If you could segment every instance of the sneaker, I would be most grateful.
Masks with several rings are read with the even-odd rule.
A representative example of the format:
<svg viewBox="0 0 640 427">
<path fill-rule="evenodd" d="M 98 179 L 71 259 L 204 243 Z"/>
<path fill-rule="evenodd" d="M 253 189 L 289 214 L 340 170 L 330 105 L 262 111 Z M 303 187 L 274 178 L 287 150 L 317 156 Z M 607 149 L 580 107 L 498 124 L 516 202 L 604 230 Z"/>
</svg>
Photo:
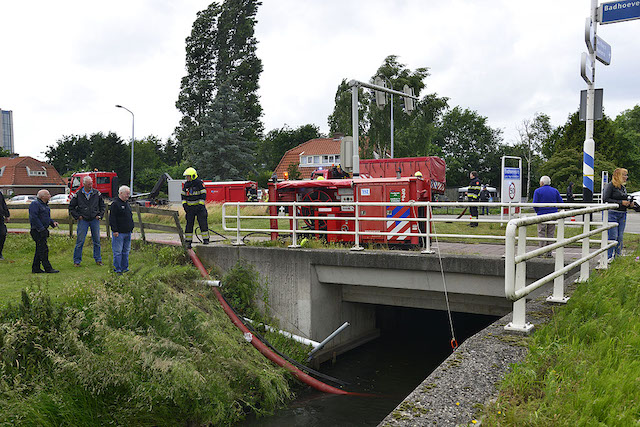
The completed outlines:
<svg viewBox="0 0 640 427">
<path fill-rule="evenodd" d="M 613 262 L 614 258 L 615 257 L 611 257 L 610 259 L 609 257 L 607 261 L 609 264 Z"/>
<path fill-rule="evenodd" d="M 103 266 L 103 262 L 101 261 L 96 261 L 96 264 L 99 266 Z"/>
<path fill-rule="evenodd" d="M 74 263 L 74 267 L 80 267 L 80 263 Z"/>
</svg>

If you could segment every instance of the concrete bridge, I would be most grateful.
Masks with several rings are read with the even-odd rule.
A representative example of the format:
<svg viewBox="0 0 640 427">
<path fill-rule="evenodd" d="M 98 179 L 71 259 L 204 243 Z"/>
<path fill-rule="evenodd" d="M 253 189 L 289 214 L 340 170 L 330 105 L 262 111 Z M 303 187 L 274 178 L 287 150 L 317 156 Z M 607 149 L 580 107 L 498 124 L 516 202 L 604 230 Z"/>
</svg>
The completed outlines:
<svg viewBox="0 0 640 427">
<path fill-rule="evenodd" d="M 379 336 L 376 326 L 376 305 L 384 305 L 441 310 L 446 310 L 444 287 L 440 265 L 441 258 L 451 311 L 502 316 L 512 311 L 512 303 L 505 298 L 503 245 L 460 245 L 457 251 L 454 243 L 447 250 L 460 252 L 438 255 L 407 251 L 372 251 L 355 252 L 347 250 L 267 248 L 251 246 L 210 245 L 196 247 L 197 254 L 207 267 L 215 266 L 225 272 L 242 259 L 253 265 L 268 286 L 269 304 L 273 315 L 279 319 L 281 328 L 320 342 L 347 320 L 351 325 L 328 345 L 316 359 L 321 362 Z M 553 261 L 540 259 L 527 263 L 527 280 L 531 282 L 553 271 Z"/>
</svg>

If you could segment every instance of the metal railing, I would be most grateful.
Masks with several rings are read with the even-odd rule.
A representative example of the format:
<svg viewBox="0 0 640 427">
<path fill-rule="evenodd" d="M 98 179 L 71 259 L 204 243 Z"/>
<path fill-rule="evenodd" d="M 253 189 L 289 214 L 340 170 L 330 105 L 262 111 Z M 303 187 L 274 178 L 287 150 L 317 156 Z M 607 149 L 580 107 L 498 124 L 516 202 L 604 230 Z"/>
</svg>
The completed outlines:
<svg viewBox="0 0 640 427">
<path fill-rule="evenodd" d="M 222 223 L 224 231 L 232 231 L 236 233 L 235 245 L 243 245 L 241 234 L 259 232 L 291 235 L 292 243 L 289 248 L 299 248 L 298 239 L 301 234 L 326 235 L 353 235 L 353 250 L 364 250 L 360 244 L 363 236 L 392 236 L 405 238 L 419 237 L 422 245 L 422 253 L 433 253 L 431 246 L 433 238 L 455 238 L 505 241 L 505 296 L 514 302 L 513 319 L 505 329 L 528 332 L 534 326 L 525 321 L 526 307 L 526 297 L 532 291 L 553 280 L 554 284 L 553 295 L 546 300 L 557 303 L 565 303 L 568 299 L 564 294 L 564 275 L 580 265 L 580 281 L 586 281 L 589 276 L 589 260 L 601 254 L 599 268 L 606 269 L 608 264 L 606 251 L 618 243 L 607 239 L 607 230 L 617 225 L 608 221 L 606 211 L 617 207 L 617 204 L 584 204 L 580 203 L 562 204 L 457 202 L 410 202 L 406 203 L 374 202 L 238 202 L 222 204 Z M 452 223 L 496 223 L 506 226 L 504 235 L 438 233 L 434 224 L 443 222 Z M 555 271 L 526 286 L 526 261 L 555 250 Z M 454 218 L 433 214 L 433 208 L 446 207 L 450 208 L 483 207 L 500 208 L 500 218 L 469 218 L 469 216 Z M 363 209 L 372 206 L 387 209 L 403 206 L 412 209 L 424 208 L 424 217 L 417 218 L 417 210 L 407 218 L 372 217 L 360 215 Z M 380 221 L 389 222 L 406 221 L 412 225 L 403 232 L 360 230 L 361 221 Z M 300 223 L 306 221 L 353 221 L 353 230 L 305 229 Z M 527 226 L 548 223 L 557 224 L 557 238 L 527 237 Z M 257 219 L 287 221 L 288 228 L 242 228 L 242 221 Z M 243 215 L 240 208 L 250 206 L 277 207 L 280 215 Z M 581 257 L 565 266 L 565 246 L 581 242 Z M 522 210 L 545 206 L 565 209 L 561 212 L 544 215 L 526 214 Z M 565 237 L 565 227 L 582 226 L 582 233 L 571 237 Z M 327 216 L 332 207 L 339 207 L 350 212 L 349 216 Z M 527 252 L 526 243 L 541 241 L 552 243 Z M 601 222 L 592 221 L 591 215 L 598 212 L 603 212 Z M 303 207 L 309 208 L 313 215 L 301 215 Z M 594 252 L 590 252 L 591 245 L 600 245 Z M 227 208 L 235 209 L 234 214 L 228 214 Z M 229 225 L 228 220 L 235 221 L 235 228 Z M 600 239 L 589 239 L 600 233 Z M 580 216 L 583 220 L 574 220 Z"/>
<path fill-rule="evenodd" d="M 507 226 L 505 234 L 505 294 L 508 299 L 514 301 L 512 321 L 504 327 L 512 331 L 529 332 L 534 326 L 526 321 L 526 296 L 543 285 L 554 280 L 553 295 L 547 298 L 548 302 L 565 303 L 570 299 L 564 296 L 564 275 L 576 267 L 580 266 L 580 272 L 579 283 L 589 279 L 589 260 L 601 254 L 599 268 L 606 269 L 608 264 L 607 250 L 617 245 L 617 241 L 609 241 L 607 237 L 607 230 L 618 225 L 615 223 L 608 223 L 608 215 L 602 215 L 602 222 L 591 222 L 591 214 L 617 208 L 616 204 L 602 204 L 579 209 L 510 220 Z M 555 241 L 550 245 L 529 251 L 526 248 L 526 226 L 533 225 L 557 221 L 557 239 L 537 239 Z M 526 286 L 526 260 L 556 249 L 555 267 L 553 272 Z M 565 219 L 577 215 L 583 215 L 583 233 L 565 239 Z M 564 246 L 582 241 L 581 257 L 566 266 L 564 262 Z M 590 253 L 590 237 L 597 234 L 601 234 L 600 248 Z M 599 228 L 591 230 L 592 225 Z"/>
</svg>

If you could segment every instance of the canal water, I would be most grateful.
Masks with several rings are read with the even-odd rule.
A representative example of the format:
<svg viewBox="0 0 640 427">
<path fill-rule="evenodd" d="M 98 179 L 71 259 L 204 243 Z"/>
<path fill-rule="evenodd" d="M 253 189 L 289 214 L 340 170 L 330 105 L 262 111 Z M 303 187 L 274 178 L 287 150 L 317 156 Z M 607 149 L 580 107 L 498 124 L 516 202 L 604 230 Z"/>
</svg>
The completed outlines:
<svg viewBox="0 0 640 427">
<path fill-rule="evenodd" d="M 381 330 L 380 338 L 337 357 L 335 363 L 327 362 L 320 367 L 322 372 L 350 383 L 344 390 L 376 394 L 380 397 L 339 396 L 318 392 L 310 388 L 301 388 L 296 391 L 297 398 L 286 408 L 280 410 L 270 417 L 248 419 L 239 425 L 268 427 L 293 426 L 307 427 L 322 426 L 376 426 L 441 363 L 451 354 L 449 321 L 446 312 L 378 306 L 378 326 Z M 498 317 L 457 313 L 452 313 L 454 329 L 459 343 L 495 321 Z"/>
</svg>

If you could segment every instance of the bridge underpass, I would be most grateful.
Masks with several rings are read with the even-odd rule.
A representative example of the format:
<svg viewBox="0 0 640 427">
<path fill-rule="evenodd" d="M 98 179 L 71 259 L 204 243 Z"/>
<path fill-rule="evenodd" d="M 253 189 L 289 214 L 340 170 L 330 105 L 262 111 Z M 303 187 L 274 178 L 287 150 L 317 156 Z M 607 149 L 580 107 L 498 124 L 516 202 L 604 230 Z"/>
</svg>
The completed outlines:
<svg viewBox="0 0 640 427">
<path fill-rule="evenodd" d="M 376 305 L 447 310 L 440 264 L 441 259 L 451 310 L 457 312 L 501 316 L 512 311 L 512 303 L 504 296 L 504 259 L 500 256 L 505 246 L 470 244 L 467 250 L 483 254 L 461 254 L 458 246 L 455 253 L 426 254 L 410 251 L 365 251 L 268 248 L 249 246 L 212 245 L 195 247 L 197 254 L 207 267 L 214 266 L 226 273 L 241 259 L 254 266 L 262 281 L 267 283 L 269 304 L 272 314 L 279 319 L 281 328 L 320 342 L 346 321 L 351 325 L 334 339 L 316 359 L 319 363 L 377 337 L 379 332 L 376 328 Z M 540 259 L 527 262 L 527 281 L 531 282 L 553 271 L 553 261 Z"/>
</svg>

